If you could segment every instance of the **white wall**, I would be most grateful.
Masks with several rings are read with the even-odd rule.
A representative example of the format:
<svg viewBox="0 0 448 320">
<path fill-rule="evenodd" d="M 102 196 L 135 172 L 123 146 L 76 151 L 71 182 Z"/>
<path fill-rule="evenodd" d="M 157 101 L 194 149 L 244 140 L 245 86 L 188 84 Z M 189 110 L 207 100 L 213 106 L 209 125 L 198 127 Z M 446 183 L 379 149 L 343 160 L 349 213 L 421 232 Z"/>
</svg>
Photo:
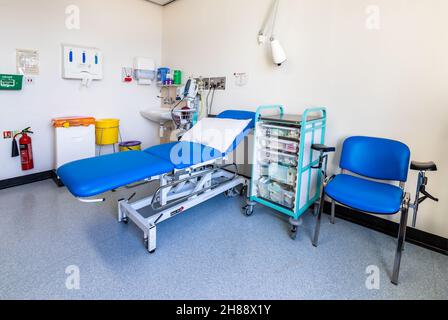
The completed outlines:
<svg viewBox="0 0 448 320">
<path fill-rule="evenodd" d="M 24 91 L 14 92 L 0 92 L 0 131 L 22 129 L 30 125 L 35 132 L 33 139 L 35 169 L 27 172 L 21 172 L 19 158 L 11 159 L 11 140 L 0 140 L 0 180 L 53 169 L 54 165 L 54 137 L 50 122 L 53 117 L 76 115 L 90 115 L 99 118 L 117 117 L 121 119 L 121 128 L 123 139 L 142 140 L 145 146 L 158 144 L 158 127 L 139 116 L 140 110 L 158 106 L 161 102 L 156 98 L 159 93 L 154 86 L 149 87 L 123 84 L 121 80 L 121 67 L 126 66 L 132 67 L 134 56 L 145 56 L 154 58 L 158 64 L 161 60 L 162 32 L 162 8 L 143 0 L 13 0 L 0 0 L 0 73 L 15 73 L 15 48 L 40 50 L 41 71 L 34 85 L 24 87 Z M 93 83 L 90 88 L 81 89 L 80 81 L 66 80 L 61 79 L 61 43 L 75 44 L 99 47 L 104 53 L 104 80 Z M 65 25 L 66 16 L 65 11 L 66 7 L 73 4 L 79 6 L 81 15 L 81 30 L 68 30 Z"/>
<path fill-rule="evenodd" d="M 283 103 L 289 112 L 300 113 L 308 106 L 327 106 L 329 113 L 329 126 L 327 142 L 339 146 L 345 137 L 352 135 L 371 135 L 401 140 L 409 145 L 415 160 L 435 160 L 441 171 L 431 175 L 429 190 L 441 198 L 440 204 L 428 202 L 422 206 L 418 228 L 448 238 L 448 160 L 445 149 L 448 138 L 448 18 L 448 0 L 282 0 L 278 33 L 290 60 L 281 68 L 272 66 L 266 50 L 257 44 L 257 35 L 271 0 L 180 0 L 164 8 L 163 25 L 163 60 L 165 65 L 184 69 L 187 75 L 228 76 L 228 91 L 217 93 L 215 112 L 230 108 L 255 110 L 259 104 Z M 381 29 L 373 31 L 366 28 L 366 10 L 369 5 L 378 5 L 381 11 Z M 234 86 L 233 72 L 248 72 L 249 84 L 244 87 Z M 408 188 L 413 193 L 417 174 L 411 173 Z M 333 161 L 334 166 L 339 160 L 338 154 Z"/>
<path fill-rule="evenodd" d="M 53 169 L 53 131 L 49 123 L 53 117 L 73 115 L 91 115 L 97 117 L 119 117 L 122 121 L 123 139 L 142 139 L 146 147 L 158 143 L 158 128 L 140 116 L 138 111 L 159 105 L 157 88 L 123 84 L 120 80 L 122 66 L 132 66 L 133 56 L 150 56 L 160 63 L 163 49 L 163 64 L 184 70 L 187 75 L 228 76 L 228 90 L 216 93 L 215 112 L 230 108 L 255 110 L 260 104 L 283 103 L 289 112 L 301 112 L 308 106 L 327 106 L 329 111 L 328 143 L 340 146 L 345 137 L 357 134 L 380 136 L 402 140 L 412 148 L 414 160 L 437 160 L 441 172 L 431 175 L 430 190 L 442 199 L 439 204 L 428 202 L 423 205 L 418 228 L 448 238 L 448 189 L 443 183 L 448 179 L 445 147 L 448 135 L 448 2 L 444 0 L 282 0 L 278 33 L 288 54 L 289 61 L 280 69 L 271 65 L 267 48 L 257 46 L 256 37 L 271 0 L 180 0 L 162 9 L 143 0 L 13 0 L 0 0 L 0 73 L 15 73 L 15 48 L 40 50 L 41 72 L 34 84 L 19 92 L 0 92 L 0 131 L 21 129 L 31 125 L 36 133 L 33 137 L 36 169 L 22 173 L 18 159 L 10 159 L 11 140 L 0 140 L 0 180 Z M 105 55 L 104 80 L 95 83 L 88 89 L 81 89 L 79 82 L 61 79 L 60 43 L 68 43 L 99 47 Z M 81 8 L 81 30 L 68 30 L 65 26 L 65 7 L 73 3 Z M 366 28 L 366 7 L 377 4 L 381 11 L 381 29 L 373 31 Z M 244 87 L 234 86 L 233 72 L 248 72 L 250 82 Z M 408 188 L 413 194 L 416 175 L 412 172 Z M 339 156 L 335 156 L 332 164 L 337 165 Z"/>
</svg>

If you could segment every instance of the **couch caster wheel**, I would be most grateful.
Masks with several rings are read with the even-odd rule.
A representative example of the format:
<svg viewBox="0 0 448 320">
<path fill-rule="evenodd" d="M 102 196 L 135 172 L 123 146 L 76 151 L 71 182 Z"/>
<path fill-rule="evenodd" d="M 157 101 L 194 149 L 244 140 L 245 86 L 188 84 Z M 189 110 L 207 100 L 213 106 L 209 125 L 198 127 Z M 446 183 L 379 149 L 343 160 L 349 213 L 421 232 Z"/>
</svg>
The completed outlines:
<svg viewBox="0 0 448 320">
<path fill-rule="evenodd" d="M 233 198 L 237 196 L 239 194 L 236 188 L 231 188 L 233 189 L 228 190 L 225 192 L 225 196 L 229 198 Z"/>
<path fill-rule="evenodd" d="M 248 206 L 243 207 L 243 211 L 245 216 L 249 217 L 253 215 L 254 211 L 254 207 L 250 205 L 246 205 Z"/>
<path fill-rule="evenodd" d="M 156 249 L 150 251 L 149 248 L 149 241 L 146 237 L 144 240 L 144 245 L 147 250 L 148 250 L 149 254 L 154 254 L 156 251 Z"/>
<path fill-rule="evenodd" d="M 240 196 L 245 196 L 247 193 L 248 188 L 247 186 L 243 186 L 240 191 Z"/>
</svg>

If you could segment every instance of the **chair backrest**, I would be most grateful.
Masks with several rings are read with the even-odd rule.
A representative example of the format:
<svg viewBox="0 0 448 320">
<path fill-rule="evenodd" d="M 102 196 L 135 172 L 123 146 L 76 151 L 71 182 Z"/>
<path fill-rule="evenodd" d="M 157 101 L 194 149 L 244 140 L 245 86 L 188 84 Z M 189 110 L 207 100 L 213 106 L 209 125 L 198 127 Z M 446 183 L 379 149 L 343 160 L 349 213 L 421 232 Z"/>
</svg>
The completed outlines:
<svg viewBox="0 0 448 320">
<path fill-rule="evenodd" d="M 397 141 L 379 138 L 365 137 L 351 137 L 344 142 L 340 164 L 341 168 L 352 172 L 359 175 L 374 179 L 406 182 L 408 176 L 410 161 L 410 149 L 404 144 Z"/>
</svg>

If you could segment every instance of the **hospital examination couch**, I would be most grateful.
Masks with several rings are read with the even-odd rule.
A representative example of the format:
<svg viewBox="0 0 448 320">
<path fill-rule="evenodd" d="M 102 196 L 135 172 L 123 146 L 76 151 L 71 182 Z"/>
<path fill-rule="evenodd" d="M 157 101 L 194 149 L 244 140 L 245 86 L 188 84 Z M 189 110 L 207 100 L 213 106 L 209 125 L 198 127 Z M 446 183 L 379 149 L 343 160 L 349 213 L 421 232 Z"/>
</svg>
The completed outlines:
<svg viewBox="0 0 448 320">
<path fill-rule="evenodd" d="M 143 231 L 145 245 L 150 253 L 154 253 L 156 249 L 156 232 L 158 224 L 210 199 L 221 194 L 235 195 L 242 192 L 248 186 L 248 179 L 237 174 L 236 164 L 229 165 L 225 163 L 227 158 L 254 128 L 255 118 L 255 113 L 244 111 L 234 111 L 230 110 L 222 113 L 214 119 L 205 119 L 214 122 L 213 128 L 203 128 L 214 130 L 214 134 L 218 133 L 223 135 L 231 136 L 231 146 L 223 150 L 219 150 L 205 143 L 200 143 L 193 141 L 183 141 L 156 146 L 143 151 L 130 151 L 77 161 L 65 165 L 57 170 L 57 174 L 72 194 L 81 201 L 89 203 L 104 202 L 103 198 L 96 199 L 92 198 L 106 192 L 137 184 L 159 181 L 160 186 L 152 196 L 131 204 L 134 194 L 128 199 L 119 200 L 118 207 L 118 220 L 126 224 L 130 219 Z M 151 207 L 155 213 L 146 219 L 138 210 Z M 229 128 L 233 126 L 234 130 L 225 130 L 221 133 L 215 131 L 223 127 Z"/>
</svg>

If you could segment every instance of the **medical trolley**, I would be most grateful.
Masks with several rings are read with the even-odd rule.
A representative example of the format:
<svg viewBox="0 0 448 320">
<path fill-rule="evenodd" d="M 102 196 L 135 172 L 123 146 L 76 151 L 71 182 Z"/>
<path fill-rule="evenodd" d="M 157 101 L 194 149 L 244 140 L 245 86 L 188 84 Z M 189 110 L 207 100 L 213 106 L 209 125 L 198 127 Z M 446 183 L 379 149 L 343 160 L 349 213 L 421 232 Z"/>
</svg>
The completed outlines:
<svg viewBox="0 0 448 320">
<path fill-rule="evenodd" d="M 295 240 L 300 222 L 300 217 L 314 204 L 319 200 L 321 184 L 321 170 L 317 170 L 320 154 L 310 148 L 314 144 L 321 144 L 325 143 L 326 119 L 326 108 L 307 109 L 302 115 L 285 115 L 283 106 L 264 106 L 257 110 L 256 117 L 252 180 L 247 205 L 243 208 L 245 215 L 251 216 L 257 203 L 266 206 L 290 217 L 291 231 L 291 237 Z M 273 117 L 264 114 L 276 112 Z"/>
</svg>

